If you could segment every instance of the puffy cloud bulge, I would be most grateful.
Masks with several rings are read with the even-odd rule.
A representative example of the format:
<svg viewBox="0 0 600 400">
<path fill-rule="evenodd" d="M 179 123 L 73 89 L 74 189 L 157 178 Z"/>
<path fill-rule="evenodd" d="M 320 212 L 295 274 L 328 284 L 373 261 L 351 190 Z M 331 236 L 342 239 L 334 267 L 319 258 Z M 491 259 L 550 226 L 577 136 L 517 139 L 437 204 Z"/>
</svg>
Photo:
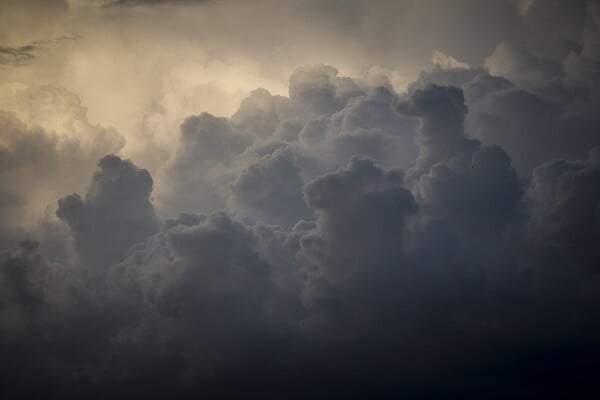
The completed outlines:
<svg viewBox="0 0 600 400">
<path fill-rule="evenodd" d="M 14 66 L 2 85 L 0 124 L 0 393 L 6 398 L 227 398 L 231 397 L 300 398 L 579 398 L 597 394 L 600 315 L 600 144 L 598 107 L 600 8 L 597 2 L 489 2 L 501 23 L 480 28 L 471 53 L 458 44 L 470 31 L 453 25 L 479 11 L 478 26 L 487 15 L 470 1 L 409 3 L 311 2 L 291 3 L 302 18 L 327 17 L 340 35 L 367 45 L 378 36 L 383 42 L 357 57 L 356 67 L 370 58 L 383 65 L 358 76 L 312 60 L 307 47 L 288 30 L 284 39 L 311 63 L 291 69 L 287 63 L 260 68 L 265 77 L 287 73 L 287 92 L 258 87 L 246 94 L 229 116 L 218 116 L 178 90 L 143 93 L 151 106 L 127 126 L 110 127 L 119 117 L 102 124 L 93 122 L 104 113 L 86 109 L 74 86 L 66 89 L 59 80 L 51 84 L 10 82 L 40 66 Z M 447 13 L 448 42 L 432 45 L 436 36 L 424 31 L 414 54 L 426 47 L 434 62 L 401 88 L 390 65 L 393 59 L 377 50 L 401 45 L 373 27 L 373 21 L 387 22 L 387 14 L 420 16 L 428 11 L 433 22 Z M 127 1 L 93 4 L 30 4 L 61 16 L 74 11 L 87 18 L 98 13 L 115 15 L 194 12 L 251 11 L 236 2 Z M 259 61 L 267 30 L 258 29 L 243 39 L 244 26 L 217 40 L 225 49 L 254 47 Z M 273 5 L 275 15 L 286 16 L 288 9 Z M 330 32 L 328 45 L 336 44 L 336 34 Z"/>
</svg>

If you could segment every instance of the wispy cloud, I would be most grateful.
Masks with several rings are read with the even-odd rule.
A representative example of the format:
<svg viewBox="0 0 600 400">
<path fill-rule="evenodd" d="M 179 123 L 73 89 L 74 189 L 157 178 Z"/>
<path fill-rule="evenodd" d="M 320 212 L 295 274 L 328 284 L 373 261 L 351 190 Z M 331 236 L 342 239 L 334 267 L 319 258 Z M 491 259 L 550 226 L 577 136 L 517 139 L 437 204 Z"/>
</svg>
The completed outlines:
<svg viewBox="0 0 600 400">
<path fill-rule="evenodd" d="M 0 65 L 29 65 L 35 57 L 34 52 L 36 49 L 36 45 L 28 45 L 17 47 L 12 47 L 6 46 L 0 47 Z"/>
<path fill-rule="evenodd" d="M 72 36 L 64 36 L 50 39 L 36 40 L 28 44 L 14 47 L 12 46 L 0 46 L 0 65 L 11 66 L 17 66 L 30 65 L 38 55 L 39 52 L 45 51 L 50 47 L 57 45 L 63 42 L 78 40 L 82 37 L 78 35 Z"/>
<path fill-rule="evenodd" d="M 108 6 L 126 6 L 149 5 L 172 4 L 201 4 L 210 3 L 215 0 L 113 0 L 108 2 L 103 5 Z"/>
</svg>

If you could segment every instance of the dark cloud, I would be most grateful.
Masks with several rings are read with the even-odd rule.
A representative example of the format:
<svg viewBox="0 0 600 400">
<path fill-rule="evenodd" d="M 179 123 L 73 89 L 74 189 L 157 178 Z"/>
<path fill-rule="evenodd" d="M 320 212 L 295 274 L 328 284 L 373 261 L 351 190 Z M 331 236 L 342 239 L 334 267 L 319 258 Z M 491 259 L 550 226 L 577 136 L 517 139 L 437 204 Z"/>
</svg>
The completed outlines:
<svg viewBox="0 0 600 400">
<path fill-rule="evenodd" d="M 6 397 L 35 398 L 127 397 L 132 398 L 262 397 L 267 398 L 591 398 L 598 390 L 599 320 L 600 157 L 597 114 L 598 58 L 598 7 L 592 2 L 564 6 L 564 20 L 551 27 L 546 20 L 561 16 L 561 3 L 534 1 L 527 10 L 510 2 L 493 4 L 500 18 L 519 18 L 526 22 L 502 25 L 519 33 L 491 46 L 486 66 L 470 67 L 439 63 L 398 94 L 386 79 L 341 77 L 335 68 L 319 64 L 299 68 L 290 75 L 289 96 L 274 95 L 264 89 L 253 90 L 230 118 L 202 113 L 188 117 L 180 124 L 178 149 L 162 170 L 154 211 L 154 180 L 148 171 L 114 154 L 123 144 L 115 131 L 90 124 L 77 97 L 54 87 L 34 88 L 14 97 L 22 106 L 13 114 L 0 113 L 0 239 L 5 249 L 0 257 L 0 393 Z M 59 199 L 56 220 L 48 216 L 34 227 L 20 223 L 33 192 L 47 180 L 63 188 L 57 174 L 74 180 L 99 158 L 98 167 L 84 195 L 70 194 Z M 361 2 L 351 2 L 336 23 L 354 35 L 352 24 L 361 22 Z M 329 1 L 326 7 L 307 2 L 307 15 L 337 11 L 339 3 Z M 450 2 L 435 12 L 461 12 L 471 2 Z M 56 132 L 35 125 L 40 120 Z"/>
<path fill-rule="evenodd" d="M 242 172 L 231 188 L 233 201 L 239 210 L 243 213 L 258 220 L 268 223 L 279 224 L 290 227 L 301 219 L 310 218 L 311 212 L 304 203 L 302 195 L 302 188 L 304 183 L 300 174 L 300 169 L 295 163 L 293 150 L 288 147 L 280 147 L 260 158 L 256 164 L 252 164 Z"/>
<path fill-rule="evenodd" d="M 33 45 L 24 45 L 26 46 L 14 47 L 0 47 L 0 64 L 17 65 L 26 65 L 30 63 L 35 57 L 33 52 L 37 48 Z"/>
<path fill-rule="evenodd" d="M 228 119 L 215 117 L 206 113 L 197 116 L 189 117 L 180 125 L 180 145 L 175 158 L 167 170 L 169 190 L 167 195 L 162 198 L 166 206 L 175 211 L 182 210 L 197 212 L 207 212 L 222 208 L 225 204 L 225 197 L 221 190 L 222 171 L 230 166 L 232 158 L 248 147 L 252 141 L 251 137 L 242 134 L 232 125 Z"/>
<path fill-rule="evenodd" d="M 302 237 L 301 242 L 302 253 L 309 268 L 302 297 L 305 302 L 319 311 L 333 314 L 333 319 L 359 319 L 367 316 L 357 315 L 351 316 L 355 311 L 360 313 L 362 307 L 377 309 L 372 303 L 384 305 L 385 300 L 378 295 L 385 292 L 388 284 L 393 286 L 394 276 L 403 254 L 404 221 L 406 216 L 416 212 L 417 207 L 411 193 L 402 186 L 403 176 L 401 171 L 384 171 L 367 159 L 352 159 L 347 169 L 323 176 L 307 185 L 305 191 L 306 201 L 317 213 L 317 230 Z M 382 285 L 377 293 L 370 291 L 378 285 Z M 387 283 L 378 280 L 388 275 Z"/>
<path fill-rule="evenodd" d="M 400 113 L 417 116 L 420 122 L 418 138 L 420 145 L 420 152 L 414 168 L 410 172 L 410 177 L 414 182 L 414 189 L 423 204 L 424 213 L 454 219 L 453 224 L 461 225 L 461 230 L 475 229 L 478 234 L 514 223 L 513 218 L 517 217 L 522 190 L 521 184 L 506 152 L 499 146 L 482 147 L 478 141 L 465 138 L 464 121 L 467 110 L 462 92 L 457 88 L 431 85 L 415 91 L 408 102 L 400 102 L 397 106 Z"/>
<path fill-rule="evenodd" d="M 412 91 L 416 92 L 430 84 L 450 84 L 463 89 L 466 108 L 464 123 L 467 137 L 479 139 L 484 144 L 497 144 L 503 147 L 510 155 L 515 167 L 523 177 L 527 177 L 537 165 L 550 158 L 560 157 L 575 158 L 584 157 L 589 149 L 600 144 L 596 135 L 597 117 L 591 110 L 592 104 L 598 104 L 598 99 L 583 85 L 572 84 L 573 80 L 561 72 L 561 78 L 546 78 L 539 76 L 537 86 L 532 78 L 524 79 L 526 86 L 521 86 L 503 76 L 492 76 L 486 71 L 475 70 L 445 71 L 439 69 L 422 74 L 418 82 L 413 85 Z M 581 77 L 586 76 L 586 85 L 594 86 L 598 80 L 597 68 L 589 70 L 584 67 L 585 73 L 576 73 Z"/>
<path fill-rule="evenodd" d="M 39 275 L 44 273 L 41 257 L 37 251 L 39 243 L 32 241 L 23 241 L 17 251 L 13 253 L 8 252 L 3 255 L 2 265 L 3 303 L 4 307 L 13 307 L 20 308 L 23 313 L 30 314 L 37 314 L 44 303 L 43 296 L 39 287 Z"/>
<path fill-rule="evenodd" d="M 596 240 L 599 236 L 600 218 L 599 188 L 600 178 L 600 148 L 593 148 L 586 159 L 572 161 L 561 159 L 550 160 L 537 167 L 533 172 L 529 195 L 534 205 L 531 223 L 535 233 L 540 236 L 541 245 L 552 252 L 556 252 L 556 262 L 566 262 L 572 264 L 571 268 L 577 267 L 596 272 L 600 257 L 600 253 L 596 245 Z"/>
<path fill-rule="evenodd" d="M 81 39 L 81 36 L 64 36 L 47 40 L 36 40 L 26 45 L 14 47 L 8 46 L 0 46 L 0 65 L 20 66 L 25 65 L 30 65 L 38 55 L 41 52 L 47 50 L 49 46 L 60 44 L 60 42 L 77 40 Z"/>
<path fill-rule="evenodd" d="M 300 104 L 311 117 L 317 117 L 325 115 L 330 115 L 342 108 L 343 104 L 340 100 L 336 85 L 337 69 L 327 66 L 321 65 L 310 68 L 302 68 L 298 69 L 290 76 L 289 83 L 289 95 L 291 100 Z"/>
<path fill-rule="evenodd" d="M 462 91 L 454 87 L 444 87 L 433 85 L 421 90 L 417 90 L 408 101 L 398 103 L 397 110 L 401 115 L 418 117 L 421 125 L 419 135 L 420 151 L 414 167 L 414 174 L 418 176 L 429 171 L 429 169 L 438 163 L 468 165 L 471 154 L 480 146 L 478 142 L 467 139 L 464 135 L 464 118 L 467 111 Z"/>
<path fill-rule="evenodd" d="M 326 172 L 331 172 L 344 165 L 354 156 L 367 157 L 394 167 L 411 165 L 417 153 L 414 122 L 397 114 L 393 106 L 397 96 L 390 88 L 369 86 L 367 82 L 339 76 L 335 68 L 322 65 L 314 65 L 300 68 L 290 76 L 290 97 L 273 95 L 264 89 L 257 89 L 242 101 L 239 108 L 230 119 L 215 117 L 206 113 L 186 119 L 180 128 L 180 147 L 167 172 L 170 188 L 168 192 L 160 195 L 161 202 L 175 212 L 182 209 L 197 212 L 211 212 L 227 205 L 242 215 L 264 222 L 293 226 L 296 221 L 311 214 L 302 201 L 301 190 L 304 183 Z"/>
<path fill-rule="evenodd" d="M 368 94 L 354 97 L 349 100 L 344 109 L 332 116 L 330 126 L 333 152 L 344 162 L 354 156 L 369 157 L 390 166 L 406 167 L 412 164 L 416 156 L 417 151 L 414 132 L 415 128 L 411 121 L 401 117 L 393 110 L 393 105 L 396 101 L 396 97 L 392 89 L 381 86 L 370 89 Z"/>
<path fill-rule="evenodd" d="M 83 264 L 92 271 L 97 268 L 105 268 L 109 263 L 120 260 L 126 253 L 130 246 L 144 240 L 158 230 L 158 221 L 149 198 L 153 185 L 153 181 L 148 171 L 139 169 L 129 161 L 123 160 L 116 156 L 106 156 L 98 162 L 100 170 L 95 173 L 84 199 L 77 194 L 71 194 L 59 200 L 56 215 L 68 224 L 73 234 L 77 252 Z"/>
</svg>

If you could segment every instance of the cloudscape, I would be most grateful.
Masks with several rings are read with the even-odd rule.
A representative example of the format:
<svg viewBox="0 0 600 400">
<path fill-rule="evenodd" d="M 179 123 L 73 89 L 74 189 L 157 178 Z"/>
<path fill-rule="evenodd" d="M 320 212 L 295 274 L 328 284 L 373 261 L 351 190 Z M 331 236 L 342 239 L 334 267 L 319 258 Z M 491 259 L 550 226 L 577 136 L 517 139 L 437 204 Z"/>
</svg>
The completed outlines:
<svg viewBox="0 0 600 400">
<path fill-rule="evenodd" d="M 0 397 L 10 399 L 590 399 L 600 395 L 600 1 L 594 0 L 177 0 L 0 0 Z"/>
</svg>

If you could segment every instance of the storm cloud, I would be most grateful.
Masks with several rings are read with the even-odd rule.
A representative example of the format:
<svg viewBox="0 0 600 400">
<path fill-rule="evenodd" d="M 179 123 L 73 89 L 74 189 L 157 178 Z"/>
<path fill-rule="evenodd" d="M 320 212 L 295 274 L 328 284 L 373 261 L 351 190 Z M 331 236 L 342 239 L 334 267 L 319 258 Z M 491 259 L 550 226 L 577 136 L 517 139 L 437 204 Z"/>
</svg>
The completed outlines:
<svg viewBox="0 0 600 400">
<path fill-rule="evenodd" d="M 273 62 L 253 74 L 272 74 L 274 82 L 285 69 L 286 90 L 258 87 L 246 91 L 230 115 L 217 115 L 202 108 L 195 90 L 214 94 L 213 100 L 239 98 L 194 72 L 197 61 L 178 59 L 183 45 L 167 35 L 159 41 L 174 46 L 153 68 L 143 102 L 121 108 L 128 88 L 105 98 L 99 88 L 92 107 L 59 79 L 41 84 L 24 80 L 43 60 L 24 47 L 0 47 L 5 67 L 26 71 L 0 83 L 0 395 L 13 398 L 462 398 L 586 398 L 598 393 L 600 306 L 600 121 L 598 27 L 600 6 L 594 1 L 561 3 L 536 1 L 491 2 L 496 18 L 471 2 L 289 2 L 298 15 L 293 22 L 323 36 L 323 49 L 339 44 L 340 35 L 357 49 L 356 64 L 373 59 L 364 74 L 349 74 L 347 65 L 307 62 L 289 69 L 263 53 L 263 45 L 280 32 L 283 45 L 308 53 L 306 43 L 274 22 L 270 26 L 238 2 L 144 1 L 103 2 L 13 6 L 15 15 L 26 9 L 91 18 L 116 17 L 115 27 L 142 14 L 151 19 L 161 12 L 181 19 L 233 9 L 256 23 L 250 38 L 239 39 L 247 24 L 207 41 L 226 51 L 243 47 L 253 62 Z M 402 84 L 398 70 L 386 67 L 399 47 L 389 44 L 396 31 L 385 22 L 392 16 L 420 18 L 426 14 L 449 30 L 436 42 L 436 31 L 413 37 L 416 56 L 427 47 L 431 62 Z M 64 71 L 77 74 L 102 58 L 93 47 L 115 38 L 91 36 L 89 45 L 65 56 Z M 226 58 L 216 49 L 201 68 L 228 69 Z M 115 127 L 97 120 L 101 115 L 132 122 Z M 135 52 L 118 52 L 120 44 L 107 53 L 122 55 L 124 64 Z M 272 12 L 288 19 L 290 12 L 275 3 Z M 471 52 L 459 43 L 467 38 L 474 44 Z M 145 78 L 132 76 L 131 89 Z"/>
</svg>

